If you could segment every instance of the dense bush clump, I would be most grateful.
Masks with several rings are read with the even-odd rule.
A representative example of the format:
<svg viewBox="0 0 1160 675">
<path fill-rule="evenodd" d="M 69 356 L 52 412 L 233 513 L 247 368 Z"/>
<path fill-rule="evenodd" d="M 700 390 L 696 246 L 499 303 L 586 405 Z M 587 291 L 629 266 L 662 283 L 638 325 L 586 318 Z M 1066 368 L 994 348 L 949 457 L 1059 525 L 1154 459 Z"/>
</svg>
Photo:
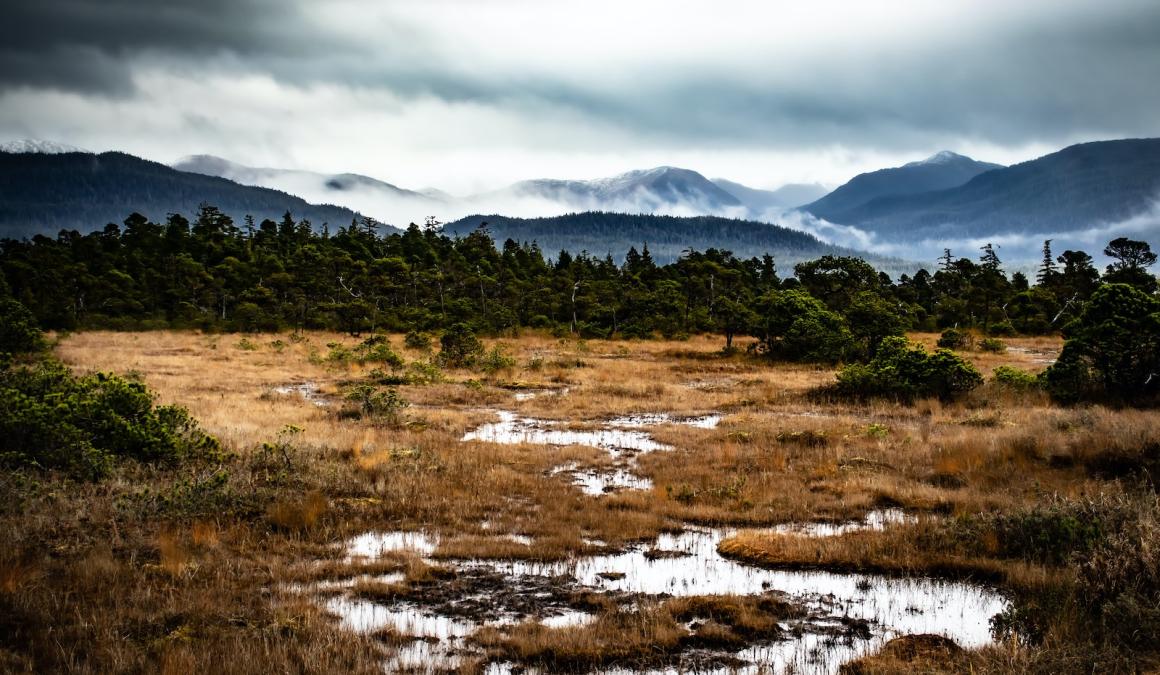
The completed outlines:
<svg viewBox="0 0 1160 675">
<path fill-rule="evenodd" d="M 389 387 L 384 390 L 370 383 L 359 383 L 348 388 L 345 394 L 346 400 L 352 405 L 344 409 L 343 414 L 350 417 L 368 417 L 394 425 L 399 424 L 402 420 L 402 411 L 410 405 L 398 392 L 395 388 Z"/>
<path fill-rule="evenodd" d="M 106 475 L 116 459 L 172 463 L 191 457 L 213 455 L 221 451 L 215 439 L 204 434 L 184 409 L 177 406 L 154 406 L 151 394 L 143 384 L 105 373 L 76 377 L 62 364 L 50 358 L 31 365 L 14 367 L 0 373 L 0 463 L 11 466 L 29 466 L 62 470 L 81 478 L 96 479 Z"/>
<path fill-rule="evenodd" d="M 404 364 L 403 360 L 392 348 L 388 339 L 381 335 L 376 335 L 362 341 L 353 351 L 354 358 L 361 363 L 382 363 L 394 368 L 401 368 Z"/>
<path fill-rule="evenodd" d="M 937 343 L 938 348 L 951 349 L 962 349 L 968 346 L 970 335 L 965 331 L 960 330 L 956 328 L 947 328 L 941 335 Z"/>
<path fill-rule="evenodd" d="M 460 323 L 452 326 L 445 331 L 440 340 L 441 350 L 438 358 L 441 365 L 445 367 L 459 368 L 473 366 L 484 355 L 484 347 L 471 328 L 465 324 Z"/>
<path fill-rule="evenodd" d="M 1036 388 L 1040 383 L 1036 375 L 1028 371 L 1016 367 L 1003 365 L 996 368 L 993 373 L 992 378 L 994 382 L 1008 389 L 1019 391 L 1025 391 Z"/>
<path fill-rule="evenodd" d="M 23 304 L 11 299 L 0 299 L 0 362 L 8 355 L 29 353 L 39 351 L 44 345 L 43 336 L 34 315 Z"/>
<path fill-rule="evenodd" d="M 980 351 L 992 353 L 1006 353 L 1006 345 L 1001 340 L 991 337 L 986 337 L 977 344 Z"/>
<path fill-rule="evenodd" d="M 404 344 L 407 348 L 428 352 L 432 349 L 432 339 L 429 334 L 421 331 L 411 330 L 405 335 Z"/>
<path fill-rule="evenodd" d="M 912 344 L 902 337 L 889 337 L 883 340 L 875 357 L 866 364 L 852 364 L 839 371 L 837 389 L 844 395 L 856 397 L 882 396 L 908 400 L 934 396 L 944 399 L 951 399 L 983 383 L 983 378 L 974 366 L 948 350 L 940 349 L 931 354 L 920 346 Z"/>
</svg>

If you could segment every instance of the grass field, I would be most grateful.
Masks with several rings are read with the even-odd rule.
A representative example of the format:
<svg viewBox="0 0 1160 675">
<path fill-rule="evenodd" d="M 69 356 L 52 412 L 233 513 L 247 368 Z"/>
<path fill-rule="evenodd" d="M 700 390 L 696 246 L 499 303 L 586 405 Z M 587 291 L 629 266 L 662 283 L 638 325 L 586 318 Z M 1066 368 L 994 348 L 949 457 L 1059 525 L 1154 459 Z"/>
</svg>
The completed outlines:
<svg viewBox="0 0 1160 675">
<path fill-rule="evenodd" d="M 1020 547 L 1019 514 L 1040 514 L 1054 505 L 1118 503 L 1146 510 L 1155 503 L 1110 462 L 1160 442 L 1157 412 L 1055 406 L 1038 393 L 1013 391 L 990 382 L 956 403 L 840 402 L 815 394 L 834 379 L 833 369 L 768 363 L 742 354 L 724 355 L 720 337 L 695 337 L 686 341 L 581 341 L 533 335 L 484 342 L 509 356 L 487 370 L 384 366 L 346 357 L 361 340 L 335 334 L 231 335 L 88 332 L 61 337 L 55 352 L 77 371 L 103 370 L 133 374 L 148 384 L 161 402 L 181 404 L 234 454 L 223 465 L 172 470 L 125 465 L 107 482 L 86 485 L 19 473 L 5 480 L 3 519 L 9 542 L 0 556 L 4 667 L 9 670 L 130 671 L 378 671 L 408 636 L 346 631 L 305 586 L 328 580 L 359 579 L 361 597 L 409 598 L 468 581 L 442 560 L 489 559 L 551 562 L 620 549 L 692 526 L 729 527 L 720 554 L 754 566 L 964 579 L 995 584 L 1016 598 L 1061 595 L 1034 645 L 1024 638 L 969 651 L 892 649 L 850 667 L 869 672 L 926 670 L 1066 670 L 1086 625 L 1068 599 L 1081 580 L 1067 557 L 1041 545 Z M 648 600 L 590 593 L 566 601 L 596 617 L 584 626 L 561 631 L 533 623 L 481 628 L 471 640 L 473 657 L 456 666 L 468 670 L 490 663 L 517 663 L 557 670 L 660 664 L 676 650 L 736 648 L 771 638 L 798 609 L 791 602 L 748 596 Z M 647 428 L 652 438 L 672 449 L 624 459 L 597 447 L 461 441 L 465 433 L 496 420 L 499 409 L 559 430 L 594 431 L 619 415 L 668 413 L 672 420 Z M 420 531 L 439 538 L 430 557 L 400 551 L 372 559 L 346 558 L 341 543 L 367 531 Z M 1062 346 L 1058 339 L 1008 339 L 1006 353 L 963 352 L 987 376 L 1000 364 L 1041 371 Z M 819 539 L 771 530 L 781 523 L 853 520 L 880 509 L 900 509 L 911 517 L 899 524 Z M 598 472 L 621 468 L 647 480 L 648 488 L 585 495 L 561 466 Z M 387 414 L 361 414 L 346 396 L 352 384 L 388 380 L 406 405 L 393 404 Z M 428 364 L 432 354 L 403 347 L 401 335 L 390 342 L 407 364 Z M 1142 649 L 1102 662 L 1114 670 L 1149 663 Z M 721 415 L 711 429 L 680 423 L 686 417 Z M 911 339 L 933 345 L 937 335 L 914 335 Z M 368 581 L 369 576 L 393 574 L 390 583 Z"/>
</svg>

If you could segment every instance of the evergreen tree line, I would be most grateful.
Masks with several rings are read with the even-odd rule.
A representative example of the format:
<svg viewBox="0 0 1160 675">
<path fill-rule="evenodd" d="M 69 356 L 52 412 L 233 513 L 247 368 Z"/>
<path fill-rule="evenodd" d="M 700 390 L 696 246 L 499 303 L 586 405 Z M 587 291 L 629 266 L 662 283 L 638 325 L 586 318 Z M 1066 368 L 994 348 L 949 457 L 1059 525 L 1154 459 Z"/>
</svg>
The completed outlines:
<svg viewBox="0 0 1160 675">
<path fill-rule="evenodd" d="M 332 329 L 355 334 L 378 331 L 433 331 L 464 323 L 479 332 L 497 334 L 527 327 L 591 337 L 671 337 L 704 332 L 721 332 L 731 346 L 735 335 L 756 336 L 762 348 L 789 358 L 833 360 L 872 355 L 881 339 L 907 330 L 978 329 L 989 334 L 1040 334 L 1061 330 L 1103 283 L 1124 283 L 1152 296 L 1158 282 L 1148 269 L 1157 259 L 1147 243 L 1120 238 L 1103 251 L 1113 260 L 1101 276 L 1087 252 L 1067 250 L 1056 257 L 1047 241 L 1036 279 L 1006 274 L 995 248 L 988 244 L 974 260 L 945 252 L 933 274 L 925 269 L 895 280 L 855 257 L 828 256 L 795 265 L 793 277 L 781 279 L 772 256 L 739 259 L 726 250 L 688 251 L 672 264 L 657 265 L 646 246 L 629 249 L 623 264 L 582 253 L 559 252 L 553 261 L 533 242 L 506 241 L 497 248 L 485 224 L 465 236 L 447 237 L 434 221 L 384 236 L 369 218 L 332 233 L 286 214 L 281 221 L 247 219 L 239 225 L 216 207 L 204 205 L 193 222 L 175 213 L 161 224 L 137 214 L 85 236 L 75 231 L 0 242 L 0 263 L 7 294 L 31 310 L 39 324 L 48 329 L 181 327 L 233 331 Z M 818 344 L 819 335 L 837 344 Z"/>
</svg>

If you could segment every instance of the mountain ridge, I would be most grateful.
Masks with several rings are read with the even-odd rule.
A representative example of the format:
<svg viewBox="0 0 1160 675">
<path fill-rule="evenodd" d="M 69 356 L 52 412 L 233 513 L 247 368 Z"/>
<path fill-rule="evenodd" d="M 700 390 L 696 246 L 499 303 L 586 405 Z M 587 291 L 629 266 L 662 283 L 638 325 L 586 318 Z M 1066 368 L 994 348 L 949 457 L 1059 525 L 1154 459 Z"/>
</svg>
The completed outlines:
<svg viewBox="0 0 1160 675">
<path fill-rule="evenodd" d="M 223 178 L 179 171 L 163 164 L 120 152 L 47 154 L 0 152 L 0 237 L 20 237 L 42 234 L 54 235 L 61 230 L 93 231 L 108 223 L 120 223 L 134 211 L 160 222 L 170 213 L 179 213 L 192 219 L 201 204 L 212 204 L 240 223 L 246 215 L 277 220 L 288 211 L 298 220 L 309 220 L 318 227 L 327 222 L 336 228 L 362 218 L 358 212 L 328 204 L 311 204 L 297 196 L 266 188 L 241 185 Z"/>
<path fill-rule="evenodd" d="M 848 217 L 844 213 L 859 207 L 876 198 L 920 193 L 950 188 L 963 184 L 982 173 L 1002 167 L 997 164 L 978 161 L 968 157 L 944 150 L 924 159 L 897 167 L 886 168 L 859 174 L 820 199 L 804 205 L 799 209 L 831 222 L 847 224 Z"/>
<path fill-rule="evenodd" d="M 1147 211 L 1160 197 L 1160 139 L 1123 139 L 1076 144 L 1023 163 L 981 173 L 962 185 L 951 188 L 907 195 L 890 195 L 873 199 L 840 215 L 832 222 L 857 227 L 880 235 L 937 236 L 993 236 L 1001 234 L 1050 234 L 1058 231 L 1121 221 Z"/>
</svg>

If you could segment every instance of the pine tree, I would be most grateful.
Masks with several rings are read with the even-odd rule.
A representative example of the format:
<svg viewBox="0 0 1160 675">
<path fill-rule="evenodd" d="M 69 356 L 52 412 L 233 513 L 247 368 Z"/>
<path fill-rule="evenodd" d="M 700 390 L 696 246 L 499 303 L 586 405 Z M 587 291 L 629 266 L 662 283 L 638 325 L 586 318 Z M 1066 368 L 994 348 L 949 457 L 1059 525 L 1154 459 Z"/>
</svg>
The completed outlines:
<svg viewBox="0 0 1160 675">
<path fill-rule="evenodd" d="M 949 273 L 952 272 L 953 260 L 950 248 L 944 248 L 944 254 L 937 259 L 940 265 L 942 271 Z"/>
<path fill-rule="evenodd" d="M 1051 239 L 1046 239 L 1043 244 L 1043 259 L 1036 276 L 1036 285 L 1042 287 L 1047 287 L 1052 285 L 1058 274 L 1058 270 L 1051 249 Z"/>
</svg>

